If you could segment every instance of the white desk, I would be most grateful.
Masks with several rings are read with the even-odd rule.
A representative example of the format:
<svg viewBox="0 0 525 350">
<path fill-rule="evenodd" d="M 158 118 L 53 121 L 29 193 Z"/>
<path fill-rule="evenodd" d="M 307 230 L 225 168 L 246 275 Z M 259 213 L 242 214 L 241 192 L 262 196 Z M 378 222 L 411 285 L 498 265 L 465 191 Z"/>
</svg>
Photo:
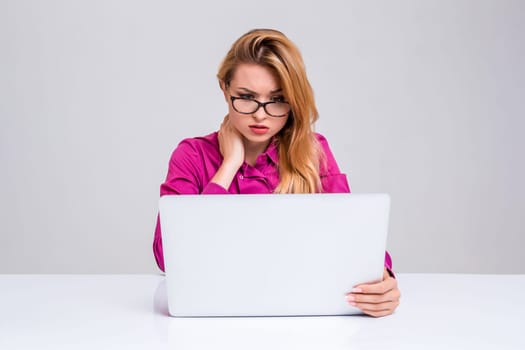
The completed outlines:
<svg viewBox="0 0 525 350">
<path fill-rule="evenodd" d="M 164 277 L 154 275 L 0 275 L 0 349 L 11 350 L 26 349 L 232 349 L 436 349 L 525 349 L 525 337 L 519 334 L 525 330 L 525 275 L 397 274 L 403 299 L 395 315 L 377 319 L 362 316 L 334 317 L 179 319 L 167 316 Z"/>
</svg>

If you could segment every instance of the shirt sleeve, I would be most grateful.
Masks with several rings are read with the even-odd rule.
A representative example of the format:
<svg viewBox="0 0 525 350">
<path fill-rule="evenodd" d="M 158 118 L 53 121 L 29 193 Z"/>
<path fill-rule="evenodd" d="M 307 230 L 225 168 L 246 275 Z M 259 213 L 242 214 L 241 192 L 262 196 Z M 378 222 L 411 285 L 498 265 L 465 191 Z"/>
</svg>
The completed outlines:
<svg viewBox="0 0 525 350">
<path fill-rule="evenodd" d="M 202 161 L 198 151 L 190 142 L 183 140 L 173 152 L 170 158 L 168 172 L 165 181 L 161 186 L 160 191 L 160 195 L 173 194 L 199 194 L 203 186 L 199 176 L 202 171 L 199 167 Z"/>
<path fill-rule="evenodd" d="M 384 265 L 387 271 L 391 277 L 395 278 L 395 273 L 394 275 L 392 261 L 390 254 L 389 255 L 388 251 L 385 251 L 385 258 Z"/>
<path fill-rule="evenodd" d="M 218 184 L 217 184 L 213 182 L 209 182 L 204 189 L 203 188 L 202 194 L 229 194 L 229 192 L 224 188 Z"/>
<path fill-rule="evenodd" d="M 165 180 L 160 187 L 160 195 L 177 194 L 228 194 L 227 190 L 217 184 L 213 183 L 202 184 L 202 176 L 203 169 L 200 168 L 203 162 L 201 154 L 189 140 L 183 140 L 172 153 L 169 163 L 168 172 Z M 164 263 L 160 220 L 158 214 L 155 230 L 153 245 L 153 250 L 157 265 L 163 271 L 165 270 Z"/>
</svg>

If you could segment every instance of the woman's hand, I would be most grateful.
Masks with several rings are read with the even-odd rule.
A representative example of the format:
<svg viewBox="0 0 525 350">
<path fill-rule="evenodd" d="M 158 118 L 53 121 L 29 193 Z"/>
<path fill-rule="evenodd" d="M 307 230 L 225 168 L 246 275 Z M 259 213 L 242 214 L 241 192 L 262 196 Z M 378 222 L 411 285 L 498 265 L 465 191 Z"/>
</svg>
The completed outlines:
<svg viewBox="0 0 525 350">
<path fill-rule="evenodd" d="M 377 283 L 356 285 L 346 297 L 349 304 L 362 310 L 366 314 L 376 317 L 382 317 L 393 313 L 399 304 L 400 294 L 397 284 L 397 280 L 390 276 L 385 267 L 382 281 Z"/>
<path fill-rule="evenodd" d="M 228 116 L 226 116 L 223 121 L 219 130 L 218 137 L 221 155 L 223 156 L 223 161 L 216 173 L 210 181 L 219 185 L 228 190 L 232 182 L 234 177 L 238 170 L 244 162 L 245 154 L 244 145 L 241 134 L 232 126 Z"/>
<path fill-rule="evenodd" d="M 228 116 L 226 116 L 222 123 L 218 134 L 218 138 L 220 147 L 220 151 L 223 157 L 223 162 L 237 169 L 241 166 L 244 161 L 245 155 L 244 146 L 241 134 L 232 126 Z"/>
</svg>

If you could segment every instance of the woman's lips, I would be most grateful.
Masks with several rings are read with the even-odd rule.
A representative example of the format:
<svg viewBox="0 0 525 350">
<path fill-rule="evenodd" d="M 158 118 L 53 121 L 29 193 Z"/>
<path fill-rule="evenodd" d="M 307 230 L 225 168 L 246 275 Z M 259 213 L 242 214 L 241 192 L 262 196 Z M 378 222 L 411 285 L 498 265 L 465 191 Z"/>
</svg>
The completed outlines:
<svg viewBox="0 0 525 350">
<path fill-rule="evenodd" d="M 249 126 L 250 130 L 254 133 L 261 135 L 267 133 L 269 130 L 269 128 L 265 126 L 259 125 L 253 125 Z"/>
</svg>

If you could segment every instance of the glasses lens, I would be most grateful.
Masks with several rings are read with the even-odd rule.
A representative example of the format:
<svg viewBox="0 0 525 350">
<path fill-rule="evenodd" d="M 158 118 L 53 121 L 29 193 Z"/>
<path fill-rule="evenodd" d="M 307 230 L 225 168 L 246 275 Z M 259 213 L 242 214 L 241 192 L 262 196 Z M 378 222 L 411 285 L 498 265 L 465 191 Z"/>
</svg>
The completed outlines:
<svg viewBox="0 0 525 350">
<path fill-rule="evenodd" d="M 266 111 L 269 115 L 278 117 L 287 115 L 290 110 L 290 105 L 287 103 L 277 102 L 273 102 L 275 103 L 270 103 L 265 106 L 266 107 Z"/>
<path fill-rule="evenodd" d="M 246 99 L 240 98 L 242 99 L 236 99 L 233 101 L 233 105 L 236 111 L 242 113 L 250 114 L 255 112 L 258 108 L 258 104 L 257 102 L 253 100 Z"/>
</svg>

